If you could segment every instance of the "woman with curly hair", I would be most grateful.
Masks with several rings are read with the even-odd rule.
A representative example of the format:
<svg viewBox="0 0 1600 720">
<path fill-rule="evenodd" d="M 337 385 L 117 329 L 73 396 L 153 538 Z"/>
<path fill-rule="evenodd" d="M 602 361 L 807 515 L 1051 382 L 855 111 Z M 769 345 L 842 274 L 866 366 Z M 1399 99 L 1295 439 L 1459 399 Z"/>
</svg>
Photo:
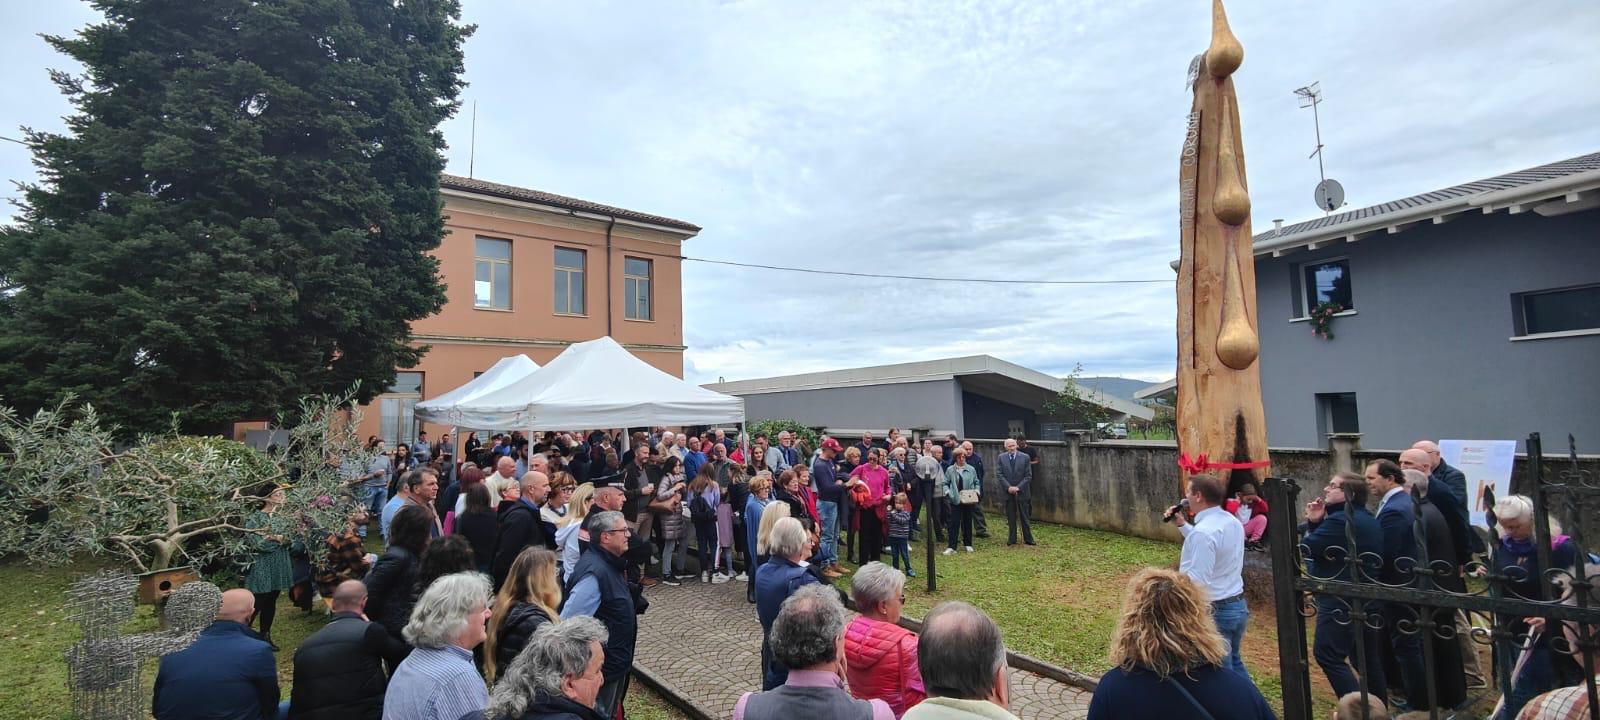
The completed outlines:
<svg viewBox="0 0 1600 720">
<path fill-rule="evenodd" d="M 556 554 L 541 547 L 527 547 L 516 557 L 494 602 L 484 649 L 484 675 L 491 682 L 510 665 L 540 626 L 557 620 L 559 615 L 556 609 L 562 602 L 562 592 L 558 574 Z"/>
<path fill-rule="evenodd" d="M 1215 625 L 1205 591 L 1187 576 L 1172 570 L 1149 568 L 1133 576 L 1111 644 L 1110 662 L 1115 666 L 1101 678 L 1090 703 L 1087 720 L 1165 720 L 1176 716 L 1230 720 L 1267 720 L 1276 718 L 1259 691 L 1247 677 L 1227 667 L 1228 645 Z"/>
</svg>

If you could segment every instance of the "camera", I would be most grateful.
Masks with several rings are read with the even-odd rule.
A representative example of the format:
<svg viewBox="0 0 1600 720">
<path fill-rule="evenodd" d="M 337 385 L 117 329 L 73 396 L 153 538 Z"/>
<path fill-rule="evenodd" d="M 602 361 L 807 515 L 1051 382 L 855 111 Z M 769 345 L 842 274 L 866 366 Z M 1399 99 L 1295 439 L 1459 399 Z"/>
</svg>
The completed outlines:
<svg viewBox="0 0 1600 720">
<path fill-rule="evenodd" d="M 1187 512 L 1190 504 L 1188 499 L 1184 498 L 1177 503 L 1168 508 L 1163 514 L 1162 519 L 1164 523 L 1170 523 L 1177 512 L 1182 511 Z"/>
</svg>

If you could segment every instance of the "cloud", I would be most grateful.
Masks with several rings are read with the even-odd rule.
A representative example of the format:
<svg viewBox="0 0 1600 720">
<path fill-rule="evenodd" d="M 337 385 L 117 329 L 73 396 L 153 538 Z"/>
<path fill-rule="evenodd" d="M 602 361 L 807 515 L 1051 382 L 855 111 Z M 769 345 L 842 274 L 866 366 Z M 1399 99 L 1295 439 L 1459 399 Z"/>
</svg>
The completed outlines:
<svg viewBox="0 0 1600 720">
<path fill-rule="evenodd" d="M 1209 2 L 767 2 L 579 3 L 467 0 L 466 14 L 480 29 L 467 45 L 468 102 L 478 101 L 477 176 L 690 220 L 706 229 L 683 248 L 690 257 L 835 270 L 964 278 L 1063 279 L 1166 279 L 1177 252 L 1177 155 L 1191 98 L 1183 89 L 1188 62 L 1209 41 Z M 1234 0 L 1229 17 L 1247 52 L 1237 80 L 1256 227 L 1313 217 L 1311 191 L 1317 180 L 1311 112 L 1297 108 L 1292 89 L 1320 79 L 1327 101 L 1319 109 L 1327 172 L 1345 184 L 1352 207 L 1370 204 L 1600 149 L 1600 55 L 1588 50 L 1600 32 L 1600 3 L 1353 3 L 1337 8 L 1307 0 L 1249 4 Z M 1087 374 L 1166 379 L 1173 371 L 1175 298 L 1170 284 L 1039 286 L 846 278 L 684 263 L 686 375 L 700 382 L 983 353 L 1060 375 L 1081 363 Z M 34 69 L 61 64 L 28 33 L 81 23 L 57 2 L 5 9 L 9 66 Z M 47 83 L 30 81 L 5 99 L 9 122 L 53 126 L 65 109 Z M 466 171 L 470 122 L 466 111 L 445 127 L 452 172 Z M 25 156 L 12 151 L 0 160 L 10 178 L 30 177 Z"/>
</svg>

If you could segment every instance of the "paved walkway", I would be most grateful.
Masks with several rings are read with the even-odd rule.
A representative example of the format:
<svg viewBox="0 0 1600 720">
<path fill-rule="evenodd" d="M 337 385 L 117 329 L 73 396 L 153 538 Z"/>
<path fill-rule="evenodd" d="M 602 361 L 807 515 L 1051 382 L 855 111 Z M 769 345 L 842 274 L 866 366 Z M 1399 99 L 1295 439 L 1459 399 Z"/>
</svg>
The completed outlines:
<svg viewBox="0 0 1600 720">
<path fill-rule="evenodd" d="M 761 629 L 753 606 L 745 601 L 745 583 L 734 581 L 721 585 L 705 584 L 686 580 L 680 588 L 658 585 L 645 592 L 651 604 L 639 627 L 635 662 L 678 694 L 686 695 L 713 718 L 730 718 L 735 704 L 743 692 L 760 689 L 759 665 Z M 1057 681 L 1015 669 L 1011 670 L 1011 711 L 1023 720 L 1049 720 L 1086 717 L 1090 693 Z"/>
</svg>

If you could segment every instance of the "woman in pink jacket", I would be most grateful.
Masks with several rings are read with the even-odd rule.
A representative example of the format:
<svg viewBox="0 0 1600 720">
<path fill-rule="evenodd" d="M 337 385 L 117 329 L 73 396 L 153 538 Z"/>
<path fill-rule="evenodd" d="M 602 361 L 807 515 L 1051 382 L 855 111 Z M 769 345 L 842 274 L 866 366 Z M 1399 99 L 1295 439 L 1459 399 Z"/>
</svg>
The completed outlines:
<svg viewBox="0 0 1600 720">
<path fill-rule="evenodd" d="M 904 574 L 879 562 L 872 562 L 858 569 L 851 581 L 851 595 L 860 614 L 845 630 L 845 651 L 848 683 L 851 694 L 860 699 L 882 699 L 890 706 L 897 718 L 927 697 L 917 660 L 917 635 L 895 624 L 900 618 L 904 603 Z"/>
</svg>

